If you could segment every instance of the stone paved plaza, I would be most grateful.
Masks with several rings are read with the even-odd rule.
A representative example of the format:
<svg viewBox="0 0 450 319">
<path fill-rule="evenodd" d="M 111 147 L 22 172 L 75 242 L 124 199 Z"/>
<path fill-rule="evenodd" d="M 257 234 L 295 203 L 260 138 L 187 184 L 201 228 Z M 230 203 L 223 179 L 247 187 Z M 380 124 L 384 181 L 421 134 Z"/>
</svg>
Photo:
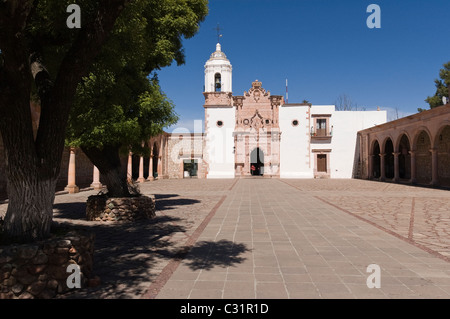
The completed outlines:
<svg viewBox="0 0 450 319">
<path fill-rule="evenodd" d="M 157 202 L 157 217 L 151 221 L 122 224 L 111 222 L 86 222 L 85 217 L 85 202 L 91 191 L 56 196 L 54 221 L 88 228 L 96 233 L 94 261 L 94 274 L 100 277 L 102 283 L 97 287 L 80 289 L 61 297 L 71 298 L 278 298 L 450 298 L 450 191 L 361 180 L 289 180 L 249 178 L 228 180 L 162 180 L 140 184 L 143 194 L 155 194 Z M 381 269 L 381 288 L 368 289 L 366 282 L 368 277 L 367 266 L 377 264 Z M 6 203 L 0 206 L 0 215 L 6 210 Z"/>
</svg>

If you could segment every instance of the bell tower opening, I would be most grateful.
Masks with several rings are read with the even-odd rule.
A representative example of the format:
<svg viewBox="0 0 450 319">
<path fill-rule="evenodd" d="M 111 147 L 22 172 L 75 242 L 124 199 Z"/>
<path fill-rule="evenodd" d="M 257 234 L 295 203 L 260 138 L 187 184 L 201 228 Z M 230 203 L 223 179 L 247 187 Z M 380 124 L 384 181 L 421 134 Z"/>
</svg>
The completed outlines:
<svg viewBox="0 0 450 319">
<path fill-rule="evenodd" d="M 216 73 L 215 76 L 215 92 L 221 92 L 221 85 L 222 87 L 221 80 L 221 75 L 220 73 Z"/>
</svg>

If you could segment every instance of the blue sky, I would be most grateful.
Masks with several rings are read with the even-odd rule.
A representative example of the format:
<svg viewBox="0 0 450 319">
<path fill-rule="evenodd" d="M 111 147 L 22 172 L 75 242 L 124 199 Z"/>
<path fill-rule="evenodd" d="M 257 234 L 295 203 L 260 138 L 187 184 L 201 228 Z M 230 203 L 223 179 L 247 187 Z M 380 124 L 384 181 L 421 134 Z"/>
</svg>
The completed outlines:
<svg viewBox="0 0 450 319">
<path fill-rule="evenodd" d="M 314 104 L 335 104 L 339 95 L 346 94 L 361 107 L 371 110 L 379 107 L 389 111 L 389 117 L 394 116 L 392 112 L 397 108 L 400 116 L 416 113 L 418 107 L 428 108 L 424 98 L 435 93 L 434 81 L 438 76 L 443 64 L 450 61 L 450 43 L 449 39 L 450 1 L 446 0 L 283 0 L 209 0 L 209 14 L 201 25 L 198 35 L 184 41 L 186 64 L 182 66 L 173 65 L 158 72 L 162 89 L 175 104 L 180 120 L 177 126 L 193 130 L 195 120 L 204 120 L 203 96 L 204 74 L 204 64 L 215 49 L 218 37 L 214 28 L 220 23 L 223 36 L 221 40 L 222 47 L 233 66 L 233 94 L 241 95 L 251 87 L 251 82 L 257 79 L 261 81 L 265 89 L 276 95 L 285 95 L 285 79 L 289 79 L 289 103 L 296 103 L 306 99 Z M 378 4 L 381 9 L 381 29 L 369 29 L 365 23 L 369 15 L 366 11 L 369 4 Z M 174 127 L 165 130 L 171 133 Z"/>
</svg>

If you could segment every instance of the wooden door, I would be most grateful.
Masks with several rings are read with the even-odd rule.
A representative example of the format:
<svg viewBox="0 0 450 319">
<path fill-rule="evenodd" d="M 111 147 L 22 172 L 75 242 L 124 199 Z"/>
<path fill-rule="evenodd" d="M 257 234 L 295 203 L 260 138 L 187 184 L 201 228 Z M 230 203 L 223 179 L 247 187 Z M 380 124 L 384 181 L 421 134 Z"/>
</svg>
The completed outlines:
<svg viewBox="0 0 450 319">
<path fill-rule="evenodd" d="M 317 171 L 320 172 L 327 172 L 327 155 L 325 154 L 318 154 L 317 157 Z"/>
</svg>

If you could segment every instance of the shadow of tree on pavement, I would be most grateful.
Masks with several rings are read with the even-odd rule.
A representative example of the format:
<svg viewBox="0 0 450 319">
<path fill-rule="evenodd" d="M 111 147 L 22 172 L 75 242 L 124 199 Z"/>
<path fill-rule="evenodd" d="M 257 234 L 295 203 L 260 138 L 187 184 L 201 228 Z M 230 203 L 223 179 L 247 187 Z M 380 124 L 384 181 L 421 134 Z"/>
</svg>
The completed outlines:
<svg viewBox="0 0 450 319">
<path fill-rule="evenodd" d="M 209 270 L 216 266 L 224 268 L 241 263 L 246 260 L 246 258 L 239 256 L 244 253 L 250 251 L 245 244 L 232 242 L 227 240 L 221 240 L 216 242 L 208 241 L 202 241 L 197 243 L 183 258 L 183 263 L 185 264 L 193 270 L 197 270 L 201 269 L 205 270 Z"/>
<path fill-rule="evenodd" d="M 174 209 L 178 206 L 191 205 L 196 204 L 201 202 L 198 200 L 186 198 L 176 198 L 180 196 L 179 195 L 173 194 L 155 194 L 156 204 L 156 211 L 162 211 L 167 210 Z"/>
<path fill-rule="evenodd" d="M 175 217 L 165 216 L 158 216 L 153 219 L 131 223 L 104 223 L 86 224 L 74 226 L 69 224 L 70 229 L 79 228 L 95 232 L 95 245 L 93 269 L 93 275 L 101 278 L 101 286 L 79 289 L 58 297 L 63 298 L 91 299 L 98 298 L 137 298 L 145 292 L 149 282 L 159 274 L 157 266 L 161 263 L 161 259 L 166 260 L 175 257 L 179 251 L 171 239 L 172 234 L 186 232 L 185 226 L 175 224 L 183 219 Z M 63 221 L 59 226 L 68 226 Z M 165 251 L 164 255 L 159 254 L 158 251 Z"/>
</svg>

